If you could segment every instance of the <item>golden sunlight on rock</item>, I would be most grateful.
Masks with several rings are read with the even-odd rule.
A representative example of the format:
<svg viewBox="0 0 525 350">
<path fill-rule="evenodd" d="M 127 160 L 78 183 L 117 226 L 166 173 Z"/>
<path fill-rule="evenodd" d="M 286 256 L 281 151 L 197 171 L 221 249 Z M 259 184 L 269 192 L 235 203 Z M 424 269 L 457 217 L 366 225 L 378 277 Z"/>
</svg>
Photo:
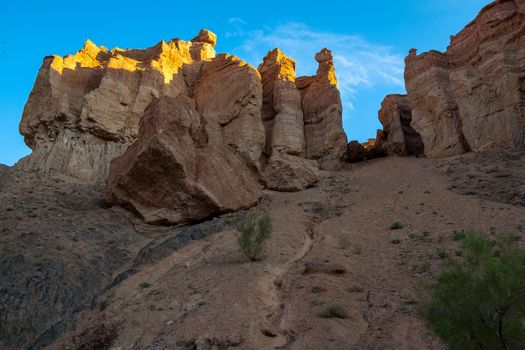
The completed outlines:
<svg viewBox="0 0 525 350">
<path fill-rule="evenodd" d="M 338 83 L 335 72 L 335 68 L 333 62 L 333 56 L 331 51 L 326 48 L 324 48 L 314 56 L 319 65 L 317 72 L 317 76 L 324 78 L 331 84 L 337 87 Z"/>
<path fill-rule="evenodd" d="M 20 167 L 63 173 L 86 180 L 101 181 L 106 178 L 110 160 L 123 152 L 138 135 L 139 122 L 144 110 L 153 99 L 163 96 L 189 95 L 204 62 L 212 60 L 215 56 L 214 46 L 217 37 L 211 31 L 201 31 L 196 41 L 174 39 L 167 42 L 163 41 L 147 49 L 116 49 L 108 50 L 102 46 L 97 46 L 90 40 L 86 41 L 83 48 L 73 55 L 46 57 L 40 70 L 32 92 L 26 105 L 20 126 L 20 131 L 33 152 L 29 158 L 20 162 Z"/>
</svg>

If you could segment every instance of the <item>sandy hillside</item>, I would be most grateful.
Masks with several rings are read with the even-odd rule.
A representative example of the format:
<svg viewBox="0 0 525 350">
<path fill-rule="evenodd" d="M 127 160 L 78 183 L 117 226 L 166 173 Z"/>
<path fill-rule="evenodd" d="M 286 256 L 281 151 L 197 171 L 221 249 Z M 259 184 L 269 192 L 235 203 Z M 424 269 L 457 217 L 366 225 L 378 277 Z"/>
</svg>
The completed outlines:
<svg viewBox="0 0 525 350">
<path fill-rule="evenodd" d="M 230 227 L 168 254 L 161 260 L 142 264 L 136 273 L 102 295 L 94 306 L 78 314 L 74 327 L 48 349 L 89 348 L 111 344 L 112 349 L 436 349 L 444 348 L 417 317 L 418 304 L 424 296 L 424 286 L 434 280 L 443 264 L 444 251 L 453 256 L 462 248 L 451 238 L 454 231 L 476 229 L 495 237 L 510 232 L 525 236 L 525 207 L 481 198 L 471 191 L 466 195 L 457 191 L 459 179 L 450 173 L 472 167 L 482 174 L 485 164 L 476 157 L 467 156 L 445 161 L 391 157 L 351 166 L 341 172 L 325 172 L 318 186 L 299 193 L 266 192 L 263 201 L 251 211 L 270 213 L 274 230 L 263 259 L 256 263 L 247 262 L 236 245 L 235 231 Z M 349 311 L 346 319 L 319 317 L 323 310 L 335 303 L 342 304 Z M 491 176 L 492 186 L 510 177 L 523 187 L 523 173 L 512 172 L 508 177 Z M 408 225 L 403 229 L 391 230 L 390 225 L 399 219 Z"/>
</svg>

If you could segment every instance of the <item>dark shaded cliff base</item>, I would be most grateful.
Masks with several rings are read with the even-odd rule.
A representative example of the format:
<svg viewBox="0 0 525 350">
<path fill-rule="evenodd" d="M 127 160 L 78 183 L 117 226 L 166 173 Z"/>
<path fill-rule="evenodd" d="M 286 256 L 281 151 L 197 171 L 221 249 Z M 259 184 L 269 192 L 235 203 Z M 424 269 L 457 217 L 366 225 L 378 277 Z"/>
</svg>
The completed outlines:
<svg viewBox="0 0 525 350">
<path fill-rule="evenodd" d="M 444 252 L 453 256 L 461 247 L 452 237 L 452 232 L 475 228 L 495 237 L 510 232 L 525 237 L 525 207 L 496 202 L 475 194 L 463 195 L 452 185 L 461 181 L 446 173 L 474 169 L 481 175 L 489 164 L 498 166 L 499 172 L 513 174 L 504 178 L 489 174 L 491 186 L 507 192 L 506 182 L 511 182 L 513 192 L 523 180 L 521 162 L 512 155 L 502 155 L 497 159 L 469 155 L 447 161 L 390 157 L 349 166 L 341 172 L 323 172 L 319 186 L 297 193 L 265 192 L 262 202 L 251 211 L 270 213 L 275 228 L 262 261 L 251 263 L 241 254 L 235 240 L 235 232 L 225 218 L 181 228 L 152 227 L 119 210 L 106 207 L 100 187 L 75 183 L 71 179 L 20 172 L 3 171 L 0 176 L 1 264 L 0 294 L 2 309 L 0 321 L 2 349 L 26 348 L 30 344 L 42 345 L 59 335 L 48 349 L 107 349 L 111 347 L 126 349 L 208 349 L 221 349 L 442 349 L 441 345 L 418 318 L 416 312 L 426 285 L 434 280 L 443 263 Z M 319 317 L 334 304 L 341 304 L 347 309 L 347 319 Z M 407 224 L 402 230 L 389 230 L 390 224 L 400 220 Z M 501 192 L 500 200 L 512 197 Z"/>
<path fill-rule="evenodd" d="M 0 175 L 0 349 L 20 349 L 32 346 L 37 349 L 51 342 L 67 328 L 76 312 L 92 306 L 103 291 L 120 282 L 137 271 L 137 266 L 160 259 L 175 250 L 207 235 L 221 230 L 230 224 L 219 218 L 192 227 L 166 228 L 149 226 L 122 209 L 110 208 L 104 198 L 104 189 L 102 185 L 85 184 L 69 177 L 19 171 L 6 167 L 1 167 Z"/>
</svg>

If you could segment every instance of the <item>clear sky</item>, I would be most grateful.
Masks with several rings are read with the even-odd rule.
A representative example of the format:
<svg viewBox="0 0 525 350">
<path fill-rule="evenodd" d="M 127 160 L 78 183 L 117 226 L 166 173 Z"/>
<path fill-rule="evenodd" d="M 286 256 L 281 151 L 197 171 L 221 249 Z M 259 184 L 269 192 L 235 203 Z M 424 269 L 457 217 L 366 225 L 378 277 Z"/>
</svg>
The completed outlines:
<svg viewBox="0 0 525 350">
<path fill-rule="evenodd" d="M 23 1 L 5 0 L 0 7 L 0 163 L 11 165 L 30 152 L 18 131 L 18 125 L 27 99 L 44 56 L 52 54 L 65 55 L 79 50 L 87 38 L 105 47 L 140 48 L 152 46 L 162 39 L 169 40 L 175 37 L 188 40 L 194 37 L 201 28 L 207 28 L 219 35 L 216 51 L 232 53 L 257 67 L 268 50 L 279 47 L 297 62 L 298 75 L 310 75 L 315 73 L 314 53 L 326 46 L 334 52 L 335 63 L 344 105 L 343 121 L 349 140 L 356 139 L 362 141 L 374 136 L 380 126 L 376 114 L 385 95 L 404 92 L 403 75 L 403 61 L 410 48 L 417 48 L 420 53 L 432 49 L 445 50 L 451 35 L 456 33 L 469 23 L 489 0 L 429 0 L 319 1 L 296 0 L 280 1 L 163 1 Z"/>
</svg>

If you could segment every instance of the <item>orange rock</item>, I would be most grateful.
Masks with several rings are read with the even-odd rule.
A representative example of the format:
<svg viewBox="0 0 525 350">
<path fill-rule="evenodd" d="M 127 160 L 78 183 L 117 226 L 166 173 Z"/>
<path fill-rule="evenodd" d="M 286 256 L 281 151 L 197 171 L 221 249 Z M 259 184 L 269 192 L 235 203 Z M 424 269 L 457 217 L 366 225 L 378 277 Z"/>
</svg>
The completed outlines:
<svg viewBox="0 0 525 350">
<path fill-rule="evenodd" d="M 152 47 L 144 50 L 118 49 L 109 50 L 97 46 L 88 40 L 82 49 L 74 55 L 46 57 L 24 110 L 20 130 L 27 145 L 33 149 L 33 153 L 18 164 L 18 168 L 62 173 L 89 181 L 105 181 L 110 160 L 121 154 L 137 137 L 139 122 L 145 108 L 153 99 L 162 96 L 175 96 L 188 93 L 203 62 L 216 57 L 212 44 L 200 42 L 188 42 L 175 39 L 168 42 L 163 41 Z"/>
<path fill-rule="evenodd" d="M 342 126 L 342 106 L 335 73 L 331 51 L 324 49 L 315 56 L 319 64 L 316 76 L 298 78 L 296 82 L 302 96 L 302 107 L 304 118 L 304 124 L 306 151 L 306 158 L 317 160 L 322 169 L 331 170 L 338 169 L 346 151 L 347 143 L 346 135 Z"/>
<path fill-rule="evenodd" d="M 523 73 L 525 65 L 525 6 L 521 0 L 493 1 L 482 10 L 478 16 L 458 34 L 452 37 L 450 45 L 445 53 L 432 51 L 418 55 L 416 50 L 411 50 L 406 60 L 405 78 L 408 95 L 412 109 L 412 126 L 421 136 L 425 146 L 425 155 L 433 157 L 440 157 L 460 154 L 469 150 L 478 151 L 492 149 L 525 150 L 525 79 Z"/>
<path fill-rule="evenodd" d="M 221 145 L 226 144 L 234 146 L 250 165 L 258 169 L 260 168 L 260 160 L 265 141 L 265 133 L 261 118 L 262 94 L 262 86 L 259 73 L 251 66 L 234 56 L 223 54 L 204 64 L 200 72 L 200 76 L 193 89 L 193 97 L 196 102 L 197 109 L 206 121 L 206 131 L 212 145 Z"/>
<path fill-rule="evenodd" d="M 289 58 L 278 49 L 270 51 L 258 68 L 261 75 L 263 86 L 263 95 L 262 118 L 266 132 L 266 153 L 271 155 L 272 151 L 281 152 L 304 157 L 305 147 L 303 114 L 301 107 L 301 94 L 295 84 L 295 61 Z"/>
<path fill-rule="evenodd" d="M 197 111 L 193 100 L 181 94 L 177 98 L 165 97 L 155 100 L 148 106 L 142 119 L 137 142 L 127 149 L 123 155 L 112 161 L 107 184 L 107 194 L 109 201 L 132 209 L 141 215 L 146 222 L 176 224 L 195 221 L 224 212 L 233 211 L 249 207 L 255 204 L 262 194 L 259 183 L 242 158 L 234 149 L 227 145 L 210 145 L 206 132 L 205 122 Z"/>
</svg>

